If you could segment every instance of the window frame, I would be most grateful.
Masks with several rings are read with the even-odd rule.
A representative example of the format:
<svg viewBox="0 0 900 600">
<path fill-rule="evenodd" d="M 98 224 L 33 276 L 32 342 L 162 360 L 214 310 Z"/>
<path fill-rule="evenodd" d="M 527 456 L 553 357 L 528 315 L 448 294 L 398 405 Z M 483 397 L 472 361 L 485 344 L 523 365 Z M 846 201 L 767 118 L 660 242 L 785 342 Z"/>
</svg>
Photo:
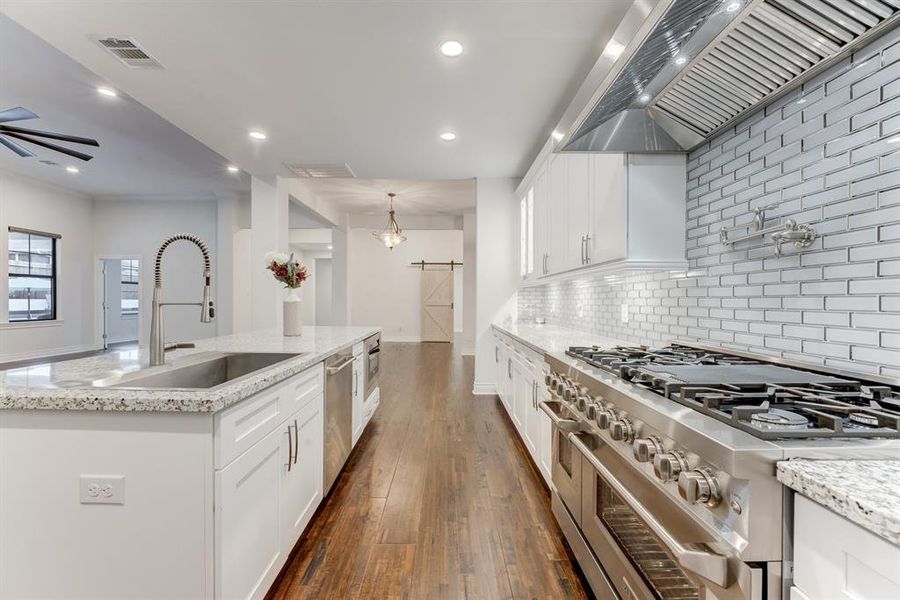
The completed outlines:
<svg viewBox="0 0 900 600">
<path fill-rule="evenodd" d="M 50 280 L 51 309 L 49 317 L 37 318 L 14 318 L 8 311 L 7 316 L 7 322 L 11 324 L 18 324 L 37 323 L 57 321 L 59 313 L 58 298 L 58 287 L 59 269 L 58 265 L 59 255 L 59 241 L 62 236 L 54 233 L 17 227 L 9 226 L 8 233 L 17 233 L 29 236 L 29 256 L 31 245 L 31 236 L 43 237 L 49 239 L 51 243 L 51 255 L 52 275 L 43 275 L 14 273 L 7 271 L 7 307 L 10 299 L 11 283 L 14 278 L 33 278 Z M 9 263 L 9 254 L 11 250 L 8 235 L 7 240 L 7 266 Z M 29 271 L 31 268 L 31 261 L 29 257 Z"/>
</svg>

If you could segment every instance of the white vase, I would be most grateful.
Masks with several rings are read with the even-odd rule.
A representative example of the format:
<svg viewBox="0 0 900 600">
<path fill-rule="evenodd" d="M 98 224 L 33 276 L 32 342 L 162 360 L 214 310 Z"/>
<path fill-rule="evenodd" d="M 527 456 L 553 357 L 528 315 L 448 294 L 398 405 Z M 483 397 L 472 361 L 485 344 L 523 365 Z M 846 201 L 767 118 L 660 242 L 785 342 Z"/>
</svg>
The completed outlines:
<svg viewBox="0 0 900 600">
<path fill-rule="evenodd" d="M 297 289 L 289 288 L 288 293 L 283 302 L 283 332 L 284 336 L 300 336 L 302 332 L 302 302 Z"/>
</svg>

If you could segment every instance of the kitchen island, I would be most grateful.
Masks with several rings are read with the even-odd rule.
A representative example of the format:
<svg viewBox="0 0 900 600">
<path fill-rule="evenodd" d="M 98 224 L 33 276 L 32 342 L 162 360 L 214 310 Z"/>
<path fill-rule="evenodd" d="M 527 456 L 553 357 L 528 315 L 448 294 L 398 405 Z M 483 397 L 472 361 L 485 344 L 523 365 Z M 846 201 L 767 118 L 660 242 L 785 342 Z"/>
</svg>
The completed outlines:
<svg viewBox="0 0 900 600">
<path fill-rule="evenodd" d="M 168 352 L 164 367 L 151 367 L 145 350 L 114 352 L 99 356 L 0 372 L 0 598 L 45 597 L 262 598 L 325 495 L 323 465 L 326 424 L 324 363 L 330 356 L 362 347 L 362 341 L 380 331 L 373 327 L 308 327 L 300 337 L 285 338 L 278 332 L 251 332 L 196 341 L 196 347 Z M 203 389 L 168 389 L 138 385 L 147 374 L 166 375 L 201 363 L 246 354 L 277 354 L 269 364 Z M 354 360 L 353 394 L 366 387 L 357 379 Z"/>
</svg>

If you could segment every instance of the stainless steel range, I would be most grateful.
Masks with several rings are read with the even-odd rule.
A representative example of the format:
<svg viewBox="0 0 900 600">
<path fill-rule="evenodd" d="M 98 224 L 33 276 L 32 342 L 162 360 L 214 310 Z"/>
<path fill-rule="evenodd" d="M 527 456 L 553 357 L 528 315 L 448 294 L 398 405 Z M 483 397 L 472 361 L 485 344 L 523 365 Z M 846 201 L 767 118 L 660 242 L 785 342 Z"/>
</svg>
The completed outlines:
<svg viewBox="0 0 900 600">
<path fill-rule="evenodd" d="M 900 381 L 841 372 L 818 366 L 687 343 L 679 343 L 658 349 L 639 347 L 595 348 L 573 347 L 564 355 L 546 355 L 546 383 L 552 397 L 540 405 L 554 423 L 553 456 L 554 512 L 597 597 L 617 599 L 786 599 L 790 580 L 792 498 L 775 478 L 776 461 L 792 458 L 887 458 L 900 453 Z"/>
</svg>

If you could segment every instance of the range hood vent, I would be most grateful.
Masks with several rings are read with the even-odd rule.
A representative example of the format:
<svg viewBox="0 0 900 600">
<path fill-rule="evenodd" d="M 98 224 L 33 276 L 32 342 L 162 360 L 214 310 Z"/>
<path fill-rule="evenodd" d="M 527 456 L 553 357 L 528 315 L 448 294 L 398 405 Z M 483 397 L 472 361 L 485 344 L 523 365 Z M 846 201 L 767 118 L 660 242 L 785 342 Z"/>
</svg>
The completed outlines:
<svg viewBox="0 0 900 600">
<path fill-rule="evenodd" d="M 659 0 L 670 4 L 644 39 L 635 41 L 629 52 L 623 52 L 611 71 L 619 71 L 562 149 L 569 151 L 616 151 L 661 152 L 688 151 L 750 111 L 792 89 L 871 38 L 897 23 L 900 16 L 900 0 L 751 0 L 743 4 L 738 0 Z"/>
</svg>

